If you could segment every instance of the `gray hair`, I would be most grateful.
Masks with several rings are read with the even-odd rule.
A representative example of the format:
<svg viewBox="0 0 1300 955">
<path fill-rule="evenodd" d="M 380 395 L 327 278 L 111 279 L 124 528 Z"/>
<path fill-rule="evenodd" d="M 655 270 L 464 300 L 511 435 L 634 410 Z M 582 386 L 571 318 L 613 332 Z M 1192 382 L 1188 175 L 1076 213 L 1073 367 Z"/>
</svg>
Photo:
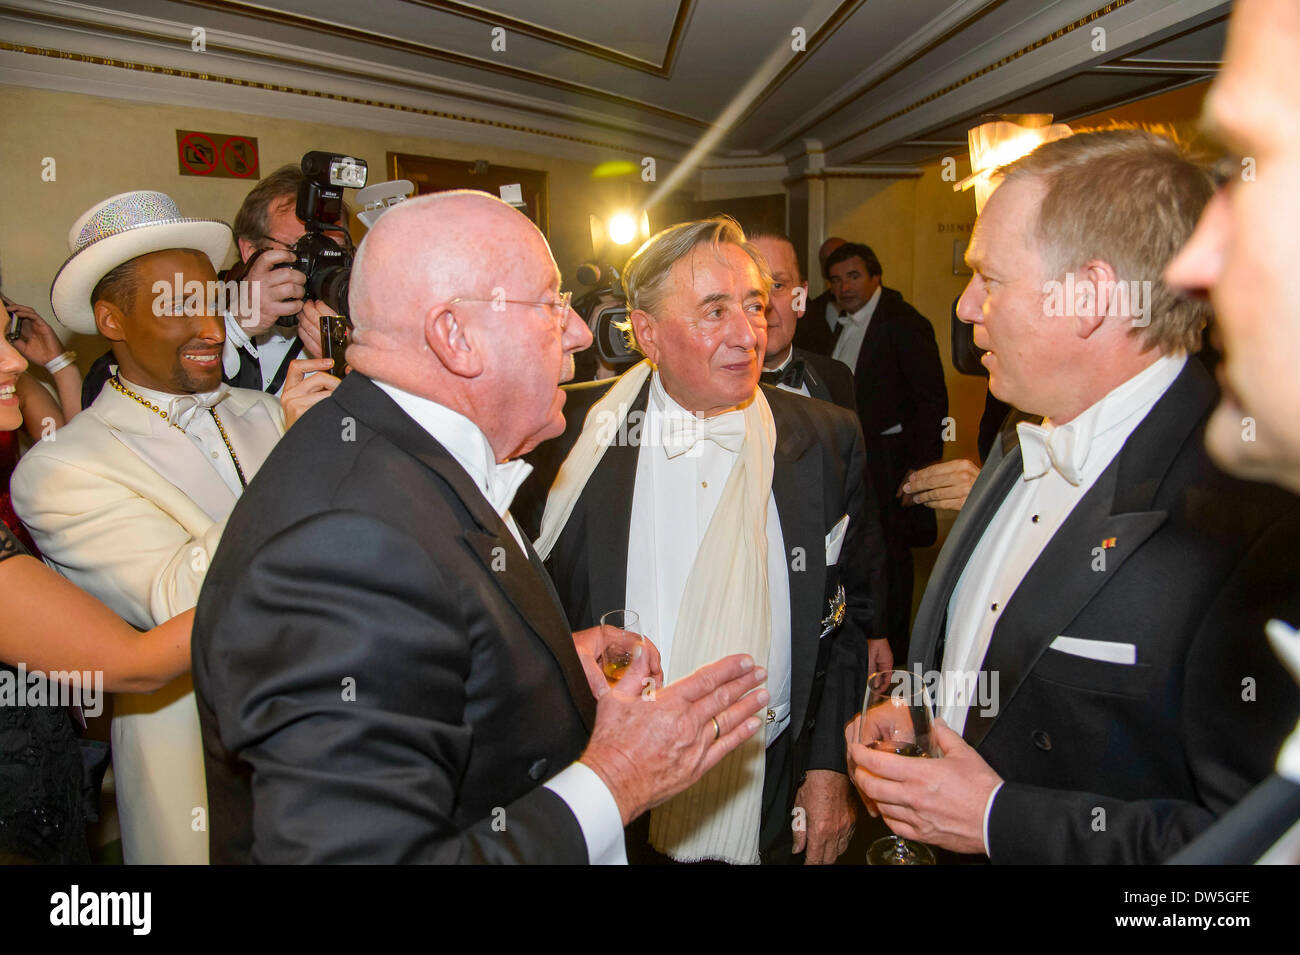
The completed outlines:
<svg viewBox="0 0 1300 955">
<path fill-rule="evenodd" d="M 766 262 L 754 246 L 748 242 L 741 226 L 731 216 L 719 215 L 708 218 L 680 223 L 661 231 L 646 241 L 629 259 L 623 271 L 622 279 L 630 309 L 644 311 L 656 319 L 666 289 L 668 278 L 674 265 L 689 255 L 697 246 L 708 245 L 719 255 L 724 244 L 737 246 L 745 252 L 757 267 L 764 292 L 770 292 L 772 278 Z M 629 322 L 627 327 L 619 326 L 626 334 L 630 345 L 640 351 Z"/>
</svg>

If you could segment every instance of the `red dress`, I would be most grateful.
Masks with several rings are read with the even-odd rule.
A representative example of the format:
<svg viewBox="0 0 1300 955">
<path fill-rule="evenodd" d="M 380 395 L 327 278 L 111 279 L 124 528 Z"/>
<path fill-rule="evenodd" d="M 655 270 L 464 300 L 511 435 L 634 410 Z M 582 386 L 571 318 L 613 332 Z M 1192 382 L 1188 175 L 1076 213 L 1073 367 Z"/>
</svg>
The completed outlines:
<svg viewBox="0 0 1300 955">
<path fill-rule="evenodd" d="M 40 557 L 39 551 L 13 508 L 9 488 L 10 478 L 19 460 L 18 431 L 0 431 L 0 519 L 34 556 Z"/>
</svg>

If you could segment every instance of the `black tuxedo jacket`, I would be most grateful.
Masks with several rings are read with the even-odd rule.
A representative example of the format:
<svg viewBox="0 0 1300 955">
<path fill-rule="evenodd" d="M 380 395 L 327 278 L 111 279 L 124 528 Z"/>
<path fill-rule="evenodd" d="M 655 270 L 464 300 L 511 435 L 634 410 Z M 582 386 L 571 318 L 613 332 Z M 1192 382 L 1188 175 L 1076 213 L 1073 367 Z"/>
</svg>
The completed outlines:
<svg viewBox="0 0 1300 955">
<path fill-rule="evenodd" d="M 943 459 L 943 420 L 949 410 L 943 367 L 932 324 L 902 298 L 898 291 L 884 287 L 861 345 L 854 374 L 858 413 L 874 460 L 871 464 L 876 494 L 885 504 L 892 501 L 907 472 Z M 810 312 L 796 326 L 795 346 L 830 356 L 836 337 L 827 324 L 824 306 L 817 315 Z M 906 538 L 911 546 L 927 546 L 938 534 L 935 511 L 921 506 L 905 509 Z M 900 425 L 901 433 L 884 434 Z"/>
<path fill-rule="evenodd" d="M 594 703 L 553 588 L 534 555 L 531 562 L 460 464 L 368 378 L 352 372 L 337 390 L 300 419 L 272 453 L 231 515 L 200 596 L 193 636 L 194 679 L 204 739 L 213 862 L 587 862 L 586 843 L 571 809 L 541 783 L 580 756 L 594 720 Z"/>
<path fill-rule="evenodd" d="M 1300 571 L 1294 558 L 1300 538 L 1300 500 L 1274 488 L 1231 479 L 1212 466 L 1203 447 L 1204 422 L 1217 397 L 1216 385 L 1198 361 L 1191 360 L 1053 537 L 1004 607 L 982 667 L 1000 677 L 997 715 L 971 708 L 963 736 L 1006 781 L 994 801 L 988 827 L 991 861 L 1018 863 L 1151 863 L 1167 859 L 1264 779 L 1300 705 L 1300 690 L 1275 660 L 1262 633 L 1268 618 L 1300 619 Z M 1014 431 L 991 454 L 940 554 L 917 615 L 910 648 L 914 666 L 940 670 L 948 603 L 972 552 L 1023 469 Z M 1135 644 L 1136 665 L 1101 662 L 1048 647 L 1059 636 Z"/>
<path fill-rule="evenodd" d="M 856 413 L 856 392 L 852 371 L 843 362 L 795 346 L 792 357 L 794 361 L 804 361 L 805 373 L 804 382 L 808 389 L 811 397 L 830 402 L 848 410 Z"/>
<path fill-rule="evenodd" d="M 789 574 L 792 646 L 791 721 L 795 749 L 794 780 L 809 768 L 845 772 L 843 726 L 860 708 L 867 675 L 867 639 L 878 636 L 877 606 L 883 601 L 883 548 L 878 521 L 864 477 L 863 445 L 859 427 L 851 415 L 832 405 L 763 385 L 777 427 L 773 486 L 786 552 L 801 550 L 802 560 L 791 559 Z M 591 476 L 547 562 L 573 630 L 596 625 L 602 612 L 625 605 L 628 542 L 639 446 L 615 440 Z M 534 530 L 539 524 L 547 493 L 560 466 L 580 432 L 588 411 L 610 387 L 608 381 L 575 386 L 567 391 L 565 436 L 542 445 L 529 459 L 536 468 L 517 497 Z M 847 615 L 838 633 L 819 641 L 821 621 L 840 582 L 846 587 Z M 846 513 L 850 518 L 837 566 L 826 567 L 825 536 Z M 645 412 L 649 393 L 649 381 L 628 413 Z"/>
</svg>

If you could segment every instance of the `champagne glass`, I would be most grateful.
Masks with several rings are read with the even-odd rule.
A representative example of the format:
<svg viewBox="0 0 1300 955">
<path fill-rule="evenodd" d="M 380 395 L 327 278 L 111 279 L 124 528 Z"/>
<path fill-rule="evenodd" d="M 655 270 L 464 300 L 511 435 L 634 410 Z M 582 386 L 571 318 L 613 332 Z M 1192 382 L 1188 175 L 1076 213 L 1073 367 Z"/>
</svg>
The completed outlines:
<svg viewBox="0 0 1300 955">
<path fill-rule="evenodd" d="M 643 646 L 638 613 L 621 609 L 605 613 L 599 620 L 602 650 L 598 662 L 607 681 L 611 686 L 616 684 L 633 660 L 636 649 Z"/>
<path fill-rule="evenodd" d="M 904 670 L 890 670 L 873 674 L 869 679 L 859 730 L 859 742 L 871 748 L 913 758 L 931 758 L 941 756 L 940 750 L 932 742 L 933 708 L 921 674 Z M 934 853 L 923 844 L 892 835 L 876 840 L 868 849 L 867 862 L 873 865 L 935 865 Z"/>
</svg>

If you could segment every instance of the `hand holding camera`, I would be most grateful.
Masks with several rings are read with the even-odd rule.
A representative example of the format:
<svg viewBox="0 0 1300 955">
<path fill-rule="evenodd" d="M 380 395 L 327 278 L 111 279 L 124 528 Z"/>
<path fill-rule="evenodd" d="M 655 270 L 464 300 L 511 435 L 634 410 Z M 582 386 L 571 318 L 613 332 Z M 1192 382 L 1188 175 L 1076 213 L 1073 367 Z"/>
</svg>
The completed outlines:
<svg viewBox="0 0 1300 955">
<path fill-rule="evenodd" d="M 28 306 L 12 302 L 6 299 L 5 304 L 9 317 L 5 338 L 32 364 L 44 366 L 64 353 L 64 346 L 54 331 L 35 310 Z"/>
<path fill-rule="evenodd" d="M 246 263 L 246 271 L 240 278 L 244 281 L 259 283 L 260 294 L 251 298 L 258 308 L 256 315 L 237 315 L 240 326 L 250 338 L 264 333 L 281 319 L 296 316 L 302 308 L 307 276 L 291 266 L 297 256 L 290 249 L 260 249 Z"/>
</svg>

